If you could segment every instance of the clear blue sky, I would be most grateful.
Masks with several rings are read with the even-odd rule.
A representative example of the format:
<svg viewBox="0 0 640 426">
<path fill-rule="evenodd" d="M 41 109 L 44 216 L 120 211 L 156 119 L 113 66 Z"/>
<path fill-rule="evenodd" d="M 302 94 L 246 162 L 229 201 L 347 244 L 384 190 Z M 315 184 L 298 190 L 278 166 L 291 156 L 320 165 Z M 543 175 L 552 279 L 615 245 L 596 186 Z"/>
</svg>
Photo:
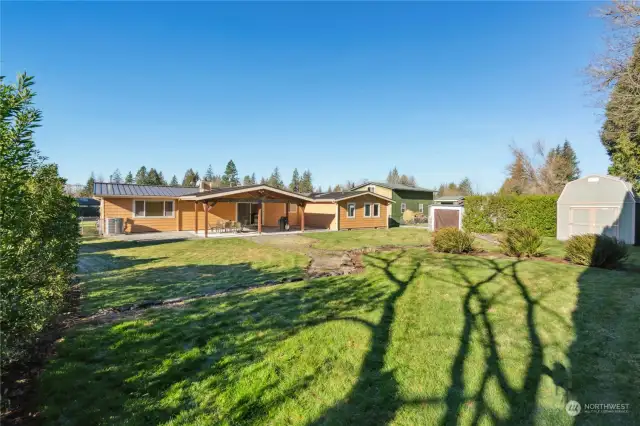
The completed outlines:
<svg viewBox="0 0 640 426">
<path fill-rule="evenodd" d="M 287 184 L 294 168 L 312 170 L 315 183 L 324 187 L 349 180 L 384 179 L 391 166 L 416 177 L 422 187 L 469 176 L 482 192 L 497 189 L 502 183 L 512 141 L 525 148 L 540 138 L 550 147 L 568 138 L 576 149 L 584 173 L 605 173 L 609 161 L 598 139 L 602 111 L 593 108 L 582 70 L 602 46 L 603 24 L 591 16 L 596 3 L 244 3 L 95 3 L 1 2 L 2 72 L 13 82 L 15 73 L 23 70 L 36 77 L 37 104 L 44 114 L 43 127 L 37 131 L 37 145 L 71 183 L 85 182 L 91 171 L 106 178 L 116 169 L 135 172 L 142 164 L 181 178 L 189 166 L 203 173 L 211 162 L 215 172 L 222 172 L 227 161 L 233 158 L 241 176 L 252 172 L 265 177 L 278 165 Z"/>
</svg>

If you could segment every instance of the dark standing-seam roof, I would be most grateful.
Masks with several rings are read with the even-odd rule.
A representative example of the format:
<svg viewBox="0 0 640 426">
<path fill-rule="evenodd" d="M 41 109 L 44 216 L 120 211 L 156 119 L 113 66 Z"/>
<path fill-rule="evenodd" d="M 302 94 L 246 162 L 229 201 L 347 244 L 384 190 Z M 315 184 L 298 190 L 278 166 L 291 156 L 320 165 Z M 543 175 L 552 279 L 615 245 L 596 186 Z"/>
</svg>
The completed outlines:
<svg viewBox="0 0 640 426">
<path fill-rule="evenodd" d="M 174 198 L 196 193 L 198 192 L 198 188 L 192 187 L 177 187 L 167 186 L 145 185 L 97 182 L 94 185 L 94 195 L 103 197 L 106 196 L 134 196 L 157 197 L 169 197 Z"/>
<path fill-rule="evenodd" d="M 389 200 L 388 198 L 375 193 L 370 192 L 366 191 L 346 191 L 342 192 L 333 192 L 314 194 L 312 195 L 312 199 L 320 201 L 325 200 L 329 201 L 334 200 L 339 200 L 356 196 L 370 195 L 387 200 Z"/>
<path fill-rule="evenodd" d="M 354 187 L 354 189 L 359 188 L 370 185 L 379 186 L 394 190 L 416 191 L 425 192 L 438 192 L 434 189 L 429 189 L 416 186 L 411 186 L 403 184 L 396 183 L 376 182 L 367 182 L 367 183 Z"/>
</svg>

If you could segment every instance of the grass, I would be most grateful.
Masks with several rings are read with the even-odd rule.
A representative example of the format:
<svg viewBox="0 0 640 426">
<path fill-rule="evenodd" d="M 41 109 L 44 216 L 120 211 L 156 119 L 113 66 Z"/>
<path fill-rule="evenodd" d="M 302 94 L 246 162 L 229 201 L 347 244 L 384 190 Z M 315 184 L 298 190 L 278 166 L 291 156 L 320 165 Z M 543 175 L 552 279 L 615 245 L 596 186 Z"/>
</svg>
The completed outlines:
<svg viewBox="0 0 640 426">
<path fill-rule="evenodd" d="M 636 326 L 640 304 L 640 285 L 637 274 L 537 261 L 493 260 L 468 256 L 442 255 L 415 248 L 362 256 L 367 268 L 363 274 L 326 278 L 231 293 L 214 298 L 196 300 L 177 307 L 147 310 L 137 317 L 107 324 L 78 326 L 60 343 L 39 384 L 44 424 L 120 424 L 141 425 L 329 424 L 406 425 L 431 424 L 574 424 L 563 408 L 568 390 L 579 402 L 618 402 L 631 404 L 632 414 L 603 416 L 582 414 L 580 420 L 596 424 L 632 424 L 640 407 L 640 329 Z M 135 247 L 98 248 L 84 257 L 86 280 L 108 279 L 99 286 L 105 291 L 111 286 L 118 292 L 89 299 L 92 306 L 130 296 L 118 296 L 142 277 L 162 278 L 167 269 L 186 270 L 175 274 L 161 288 L 172 292 L 188 290 L 184 276 L 188 272 L 191 285 L 204 281 L 211 285 L 218 281 L 201 275 L 214 270 L 223 281 L 244 282 L 258 275 L 297 274 L 303 260 L 265 245 L 266 252 L 241 240 L 192 241 Z M 324 244 L 333 239 L 342 247 L 354 247 L 342 235 L 358 235 L 359 244 L 377 244 L 374 237 L 353 232 L 313 235 Z M 103 253 L 106 271 L 99 260 L 90 258 Z M 228 275 L 238 264 L 251 264 Z"/>
<path fill-rule="evenodd" d="M 150 300 L 164 299 L 234 288 L 240 288 L 291 277 L 302 277 L 309 260 L 306 256 L 259 245 L 240 238 L 219 240 L 151 241 L 139 241 L 90 240 L 82 244 L 79 263 L 79 272 L 85 289 L 82 307 L 85 312 L 92 312 L 100 308 L 115 307 Z"/>
<path fill-rule="evenodd" d="M 317 240 L 313 244 L 313 248 L 328 250 L 348 250 L 367 247 L 375 247 L 391 245 L 400 246 L 413 246 L 426 245 L 430 244 L 431 234 L 428 230 L 412 228 L 392 228 L 385 230 L 357 230 L 337 232 L 311 233 L 305 234 L 305 237 Z"/>
<path fill-rule="evenodd" d="M 564 258 L 564 242 L 552 237 L 543 237 L 543 244 L 542 248 L 545 256 Z M 494 244 L 485 240 L 479 239 L 481 238 L 476 238 L 475 243 L 477 247 L 483 250 L 491 252 L 500 252 L 500 248 L 498 244 Z M 494 237 L 498 238 L 498 235 L 494 235 Z"/>
</svg>

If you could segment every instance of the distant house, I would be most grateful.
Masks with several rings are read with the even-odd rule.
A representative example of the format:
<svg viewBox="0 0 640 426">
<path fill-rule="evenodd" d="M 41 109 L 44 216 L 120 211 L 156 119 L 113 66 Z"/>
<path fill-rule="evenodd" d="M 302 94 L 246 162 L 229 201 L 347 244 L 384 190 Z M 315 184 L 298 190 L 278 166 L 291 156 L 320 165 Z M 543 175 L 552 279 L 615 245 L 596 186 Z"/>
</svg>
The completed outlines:
<svg viewBox="0 0 640 426">
<path fill-rule="evenodd" d="M 352 189 L 354 191 L 365 191 L 372 192 L 393 200 L 394 202 L 389 210 L 389 216 L 395 224 L 399 224 L 403 223 L 403 215 L 406 210 L 410 210 L 416 213 L 428 214 L 428 206 L 434 202 L 436 190 L 410 186 L 402 184 L 392 184 L 384 182 L 368 182 Z"/>
<path fill-rule="evenodd" d="M 100 216 L 100 201 L 96 199 L 87 197 L 77 197 L 76 200 L 78 204 L 77 211 L 78 217 L 93 217 L 95 218 Z"/>
</svg>

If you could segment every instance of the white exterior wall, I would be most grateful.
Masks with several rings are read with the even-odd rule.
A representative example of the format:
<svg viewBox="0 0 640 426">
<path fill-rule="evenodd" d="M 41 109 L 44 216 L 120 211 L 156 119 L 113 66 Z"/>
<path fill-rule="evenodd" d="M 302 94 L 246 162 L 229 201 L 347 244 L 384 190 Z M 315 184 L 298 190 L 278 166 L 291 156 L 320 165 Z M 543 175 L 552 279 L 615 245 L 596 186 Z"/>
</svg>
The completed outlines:
<svg viewBox="0 0 640 426">
<path fill-rule="evenodd" d="M 575 234 L 597 232 L 612 235 L 629 244 L 633 244 L 635 240 L 635 216 L 636 202 L 629 184 L 616 177 L 592 175 L 571 182 L 566 185 L 557 202 L 557 239 L 566 240 Z M 588 227 L 582 224 L 589 223 Z M 603 226 L 598 225 L 604 225 L 604 229 L 600 232 Z"/>
</svg>

